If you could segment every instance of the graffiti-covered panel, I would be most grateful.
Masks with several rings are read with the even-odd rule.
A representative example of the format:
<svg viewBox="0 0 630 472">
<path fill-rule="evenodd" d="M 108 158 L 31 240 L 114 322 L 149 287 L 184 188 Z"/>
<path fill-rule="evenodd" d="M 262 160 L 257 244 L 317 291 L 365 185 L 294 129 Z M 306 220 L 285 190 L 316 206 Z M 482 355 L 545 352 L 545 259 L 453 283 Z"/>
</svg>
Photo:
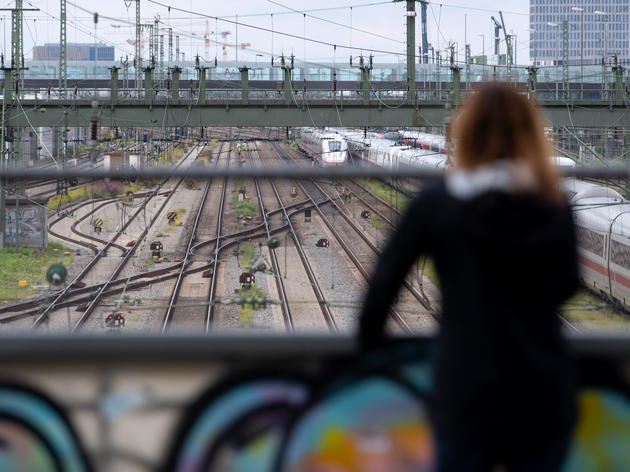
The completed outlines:
<svg viewBox="0 0 630 472">
<path fill-rule="evenodd" d="M 5 242 L 6 246 L 15 247 L 18 242 L 19 247 L 36 248 L 46 248 L 48 243 L 47 236 L 47 213 L 46 202 L 28 198 L 28 200 L 24 199 L 7 199 L 6 204 L 6 219 Z"/>
</svg>

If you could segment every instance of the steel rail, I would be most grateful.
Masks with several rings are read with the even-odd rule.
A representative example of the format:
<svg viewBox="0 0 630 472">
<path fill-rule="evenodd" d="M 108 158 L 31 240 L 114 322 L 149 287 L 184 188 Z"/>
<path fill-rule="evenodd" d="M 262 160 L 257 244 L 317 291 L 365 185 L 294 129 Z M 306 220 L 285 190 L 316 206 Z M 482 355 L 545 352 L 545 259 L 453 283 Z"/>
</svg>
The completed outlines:
<svg viewBox="0 0 630 472">
<path fill-rule="evenodd" d="M 64 215 L 59 217 L 53 221 L 48 225 L 48 233 L 53 236 L 59 239 L 70 242 L 77 245 L 90 249 L 95 255 L 99 253 L 99 249 L 96 245 L 83 241 L 72 238 L 68 236 L 62 235 L 56 232 L 52 231 L 52 227 L 57 224 L 63 221 L 68 216 Z M 83 202 L 68 207 L 63 211 L 67 211 L 70 209 L 74 211 L 85 206 L 90 205 L 94 203 L 103 200 L 95 200 Z"/>
<path fill-rule="evenodd" d="M 368 284 L 371 279 L 370 275 L 352 249 L 351 249 L 320 208 L 318 202 L 316 202 L 311 192 L 307 191 L 304 184 L 298 180 L 297 183 L 305 194 L 309 197 L 320 217 L 338 241 L 340 245 L 364 278 Z M 412 333 L 411 328 L 398 311 L 392 308 L 390 313 L 395 322 L 407 333 Z M 287 153 L 280 153 L 276 147 L 275 143 L 272 143 L 272 147 L 278 156 L 282 159 L 294 159 Z M 312 179 L 307 183 L 314 186 L 316 191 L 318 191 L 326 198 L 331 199 Z M 330 201 L 335 205 L 334 201 Z"/>
<path fill-rule="evenodd" d="M 293 335 L 295 332 L 291 311 L 289 306 L 284 284 L 281 277 L 276 253 L 274 248 L 269 247 L 269 249 L 273 271 L 275 275 L 274 279 L 275 279 L 277 289 L 280 296 L 281 306 L 285 326 L 289 334 Z M 265 207 L 258 179 L 256 178 L 254 181 L 261 213 L 265 227 L 267 238 L 271 238 L 270 226 L 268 216 Z M 250 166 L 253 166 L 253 158 L 249 149 L 247 150 L 250 160 Z"/>
<path fill-rule="evenodd" d="M 227 185 L 227 177 L 224 177 L 222 190 L 220 199 L 217 219 L 216 240 L 214 252 L 214 258 L 212 262 L 212 276 L 208 293 L 207 300 L 208 305 L 206 309 L 204 332 L 206 335 L 210 332 L 212 324 L 214 320 L 214 305 L 213 301 L 216 294 L 216 282 L 218 271 L 219 258 L 222 227 L 222 223 Z M 230 162 L 231 152 L 228 152 L 228 167 Z M 218 167 L 219 156 L 217 157 L 217 167 Z M 231 144 L 228 150 L 231 151 Z"/>
<path fill-rule="evenodd" d="M 190 237 L 186 249 L 185 255 L 175 284 L 173 288 L 163 320 L 161 330 L 161 334 L 165 334 L 171 323 L 175 308 L 183 282 L 185 275 L 186 269 L 190 263 L 190 259 L 192 255 L 192 248 L 196 239 L 198 227 L 203 214 L 203 212 L 213 179 L 209 179 L 206 183 L 203 195 L 197 212 L 193 224 Z M 224 146 L 223 145 L 219 147 L 219 154 Z M 218 163 L 218 157 L 215 165 L 215 167 Z"/>
<path fill-rule="evenodd" d="M 70 227 L 72 232 L 83 238 L 106 245 L 108 241 L 82 232 L 76 229 L 77 226 L 84 221 L 89 217 L 94 215 L 100 209 L 112 204 L 116 203 L 117 199 L 113 199 L 113 200 L 102 203 L 98 206 L 76 221 Z M 112 244 L 111 246 L 121 251 L 123 255 L 127 252 L 127 248 L 117 244 Z"/>
<path fill-rule="evenodd" d="M 153 225 L 166 207 L 170 200 L 184 180 L 182 177 L 169 193 L 147 225 L 140 235 L 135 241 L 133 245 L 127 252 L 107 280 L 99 290 L 74 326 L 71 330 L 72 333 L 76 332 L 83 326 L 95 309 L 103 296 L 103 293 L 109 285 L 122 271 L 144 239 Z M 149 197 L 130 219 L 126 223 L 122 230 L 124 230 L 143 210 L 148 202 L 153 197 Z M 179 165 L 183 164 L 192 154 L 197 147 L 196 146 L 191 149 L 187 155 L 180 160 Z M 168 179 L 160 183 L 160 187 L 168 181 Z M 157 189 L 152 196 L 158 195 Z"/>
<path fill-rule="evenodd" d="M 123 285 L 129 282 L 144 278 L 150 278 L 152 279 L 135 284 L 131 284 L 126 287 L 108 290 L 104 292 L 103 296 L 109 296 L 121 293 L 125 290 L 129 291 L 139 289 L 155 283 L 159 283 L 177 277 L 177 274 L 172 274 L 162 275 L 165 271 L 169 271 L 179 267 L 180 263 L 169 267 L 128 277 L 117 279 L 109 284 L 110 287 L 117 285 Z M 229 239 L 218 251 L 222 251 L 245 240 L 265 236 L 266 232 L 262 224 L 254 228 L 252 228 L 225 236 L 224 239 Z M 98 291 L 105 283 L 73 290 L 68 296 L 73 296 L 87 294 L 87 296 L 59 303 L 56 308 L 63 308 L 78 305 L 84 302 L 88 302 L 92 299 L 94 292 Z M 5 317 L 0 319 L 0 323 L 4 323 L 18 320 L 38 314 L 41 310 L 33 310 L 29 312 L 23 312 Z M 207 270 L 212 267 L 212 263 L 197 268 L 186 271 L 186 276 Z M 271 230 L 272 234 L 279 234 L 289 226 L 285 223 L 281 226 Z M 30 301 L 23 304 L 25 308 L 37 305 L 37 302 L 41 303 L 44 299 Z M 288 214 L 293 216 L 301 212 L 306 208 L 312 208 L 312 204 L 294 211 Z M 214 242 L 217 238 L 212 238 L 208 243 Z M 279 212 L 279 209 L 273 212 Z"/>
<path fill-rule="evenodd" d="M 177 268 L 183 263 L 180 262 L 173 265 L 147 272 L 137 274 L 130 277 L 124 277 L 113 281 L 110 285 L 122 284 L 132 280 L 154 277 L 153 274 L 167 272 Z M 42 297 L 35 299 L 17 304 L 0 306 L 0 313 L 20 311 L 26 309 L 36 307 L 45 302 L 50 297 Z M 225 247 L 232 243 L 232 239 L 236 238 L 239 241 L 243 240 L 245 236 L 252 237 L 263 235 L 264 229 L 264 225 L 262 224 L 222 237 L 231 241 L 223 247 Z M 97 284 L 81 288 L 76 288 L 68 292 L 68 296 L 73 296 L 85 293 L 90 293 L 100 288 L 104 284 Z M 292 209 L 301 208 L 290 214 L 295 214 L 299 211 L 311 207 L 306 200 L 292 204 L 286 209 Z M 217 241 L 215 237 L 196 244 L 193 249 L 210 244 Z M 270 215 L 281 212 L 281 209 L 276 209 L 269 212 Z M 284 229 L 284 226 L 276 230 L 274 228 L 274 233 Z M 203 270 L 209 269 L 212 265 L 206 265 Z M 57 295 L 61 292 L 54 292 L 53 296 Z M 29 313 L 30 316 L 39 312 Z M 0 322 L 4 321 L 0 318 Z"/>
<path fill-rule="evenodd" d="M 374 251 L 376 255 L 380 256 L 382 253 L 372 242 L 366 235 L 362 229 L 341 209 L 335 200 L 331 198 L 331 202 L 332 204 L 342 216 L 345 220 L 356 232 L 365 243 Z M 438 318 L 437 311 L 433 306 L 426 296 L 425 296 L 414 287 L 408 280 L 404 279 L 403 284 L 412 294 L 432 315 L 437 320 Z M 324 189 L 316 182 L 312 180 L 312 184 L 324 195 L 330 197 Z M 295 161 L 295 159 L 288 151 L 287 154 L 291 159 Z"/>
<path fill-rule="evenodd" d="M 136 216 L 140 214 L 144 207 L 157 194 L 157 190 L 145 200 L 143 207 L 139 208 L 137 212 L 130 218 L 108 242 L 106 245 L 97 252 L 92 260 L 78 273 L 68 285 L 55 296 L 55 300 L 47 306 L 38 318 L 34 322 L 31 328 L 32 329 L 38 328 L 40 324 L 46 320 L 48 315 L 60 300 L 64 298 L 72 286 L 83 279 L 87 274 L 96 264 L 99 260 L 107 254 L 107 250 L 111 247 L 120 236 L 131 223 Z M 55 233 L 51 233 L 58 237 L 73 242 L 71 238 L 64 237 Z"/>
<path fill-rule="evenodd" d="M 329 329 L 334 332 L 338 332 L 338 328 L 320 285 L 309 262 L 303 247 L 300 241 L 296 231 L 291 221 L 291 218 L 287 211 L 283 201 L 279 194 L 276 184 L 272 179 L 268 179 L 286 221 L 297 251 L 321 310 L 325 321 Z M 260 152 L 257 148 L 256 151 L 264 167 L 266 165 Z"/>
</svg>

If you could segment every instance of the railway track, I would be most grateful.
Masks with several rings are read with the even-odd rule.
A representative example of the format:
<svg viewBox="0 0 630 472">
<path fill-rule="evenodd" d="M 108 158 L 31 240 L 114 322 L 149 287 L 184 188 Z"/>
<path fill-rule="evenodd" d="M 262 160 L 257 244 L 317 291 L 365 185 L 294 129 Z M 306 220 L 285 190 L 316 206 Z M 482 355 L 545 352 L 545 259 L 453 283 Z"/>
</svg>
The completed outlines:
<svg viewBox="0 0 630 472">
<path fill-rule="evenodd" d="M 214 179 L 210 179 L 206 183 L 200 203 L 192 226 L 191 233 L 183 260 L 164 315 L 162 320 L 161 333 L 165 334 L 169 329 L 174 320 L 177 309 L 176 307 L 185 278 L 187 274 L 187 269 L 191 263 L 194 255 L 193 248 L 197 239 L 200 222 L 203 217 L 211 187 Z M 223 179 L 223 188 L 222 188 L 217 221 L 217 235 L 214 242 L 218 246 L 220 242 L 221 222 L 223 215 L 223 209 L 225 197 L 225 189 L 227 185 L 227 180 Z M 216 155 L 215 168 L 219 162 L 219 157 L 225 147 L 222 143 Z M 209 325 L 207 320 L 209 307 L 213 305 L 208 305 L 204 322 L 204 328 L 207 332 Z M 210 292 L 213 292 L 213 288 L 216 282 L 214 277 L 215 271 L 210 284 Z M 216 256 L 214 263 L 219 259 Z M 213 299 L 209 295 L 209 300 Z"/>
<path fill-rule="evenodd" d="M 288 212 L 276 184 L 271 178 L 267 180 L 273 192 L 289 231 L 302 265 L 304 269 L 326 324 L 329 330 L 335 333 L 339 331 L 338 327 L 329 305 L 325 298 L 324 293 L 309 261 L 303 246 L 291 220 L 291 216 Z M 276 268 L 277 280 L 281 281 L 279 276 L 280 272 L 277 266 L 277 261 L 275 257 L 275 249 L 271 249 Z M 258 181 L 256 178 L 256 185 L 262 209 L 264 207 Z M 265 166 L 264 160 L 257 149 L 256 153 L 263 167 Z M 269 218 L 263 209 L 265 224 L 268 225 Z"/>
<path fill-rule="evenodd" d="M 309 198 L 313 204 L 316 211 L 328 229 L 335 237 L 344 251 L 367 283 L 371 280 L 371 276 L 365 266 L 356 253 L 345 240 L 328 217 L 320 207 L 320 203 L 326 199 L 330 199 L 332 206 L 344 219 L 348 224 L 372 250 L 376 255 L 380 255 L 380 251 L 373 244 L 363 233 L 362 229 L 357 226 L 341 209 L 334 199 L 324 191 L 318 183 L 313 181 L 303 182 L 297 181 L 298 185 Z M 434 318 L 438 317 L 430 302 L 407 281 L 405 281 L 404 285 L 429 313 Z M 395 309 L 390 309 L 390 316 L 399 327 L 406 333 L 411 333 L 412 329 L 402 315 Z M 277 144 L 271 142 L 271 147 L 279 158 L 285 161 L 290 160 L 294 162 L 295 158 Z"/>
<path fill-rule="evenodd" d="M 150 200 L 159 194 L 161 189 L 166 183 L 168 178 L 160 184 L 156 190 L 147 195 L 143 204 L 112 237 L 103 248 L 98 251 L 93 258 L 73 279 L 65 288 L 54 295 L 52 300 L 33 322 L 32 328 L 35 329 L 39 327 L 48 320 L 49 315 L 55 310 L 58 304 L 68 297 L 71 287 L 76 286 L 91 271 L 101 258 L 105 256 L 108 250 L 137 216 L 139 216 Z M 99 289 L 96 293 L 79 320 L 72 329 L 72 331 L 78 330 L 85 322 L 95 308 L 101 298 L 108 287 L 122 270 L 133 254 L 155 220 L 159 215 L 161 211 L 184 179 L 180 179 L 175 186 L 169 193 L 164 202 L 160 210 L 155 215 L 148 226 L 130 249 L 127 249 L 122 259 L 108 279 Z M 192 148 L 189 153 L 180 160 L 178 166 L 187 160 L 196 148 Z"/>
<path fill-rule="evenodd" d="M 280 271 L 276 252 L 274 247 L 269 247 L 269 251 L 274 278 L 280 299 L 282 312 L 286 330 L 290 334 L 294 334 L 295 330 L 291 309 L 288 302 L 288 299 L 283 281 L 280 275 Z M 259 206 L 262 216 L 267 238 L 272 237 L 270 222 L 263 199 L 258 177 L 254 181 Z M 248 150 L 250 160 L 250 164 L 253 168 L 253 158 L 250 151 Z M 280 199 L 278 198 L 279 203 L 282 206 Z M 291 226 L 289 221 L 289 226 Z"/>
<path fill-rule="evenodd" d="M 104 292 L 122 271 L 145 238 L 148 234 L 151 228 L 165 209 L 172 197 L 183 182 L 183 178 L 178 180 L 172 189 L 161 204 L 141 233 L 134 241 L 132 245 L 126 252 L 123 257 L 107 280 L 101 287 L 87 306 L 78 320 L 74 325 L 71 332 L 76 332 L 82 328 L 95 310 L 103 297 Z M 156 190 L 151 197 L 147 198 L 144 203 L 126 223 L 125 227 L 129 225 L 143 210 L 150 199 L 160 193 Z M 194 152 L 197 147 L 193 147 L 187 155 L 178 163 L 177 167 L 183 164 Z M 158 187 L 158 190 L 167 183 L 169 179 L 165 179 Z"/>
</svg>

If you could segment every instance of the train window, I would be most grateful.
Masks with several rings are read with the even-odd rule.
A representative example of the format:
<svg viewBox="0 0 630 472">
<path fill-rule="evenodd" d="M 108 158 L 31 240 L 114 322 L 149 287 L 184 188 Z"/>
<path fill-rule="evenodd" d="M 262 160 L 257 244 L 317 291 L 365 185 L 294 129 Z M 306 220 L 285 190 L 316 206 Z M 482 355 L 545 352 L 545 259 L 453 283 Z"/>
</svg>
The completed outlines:
<svg viewBox="0 0 630 472">
<path fill-rule="evenodd" d="M 630 269 L 630 246 L 621 242 L 612 239 L 611 244 L 611 262 L 621 266 L 627 269 Z"/>
<path fill-rule="evenodd" d="M 577 226 L 576 229 L 577 240 L 577 244 L 579 247 L 603 257 L 604 253 L 604 236 L 596 232 L 580 226 Z"/>
<path fill-rule="evenodd" d="M 341 150 L 341 141 L 329 141 L 329 151 L 332 152 L 337 152 Z"/>
</svg>

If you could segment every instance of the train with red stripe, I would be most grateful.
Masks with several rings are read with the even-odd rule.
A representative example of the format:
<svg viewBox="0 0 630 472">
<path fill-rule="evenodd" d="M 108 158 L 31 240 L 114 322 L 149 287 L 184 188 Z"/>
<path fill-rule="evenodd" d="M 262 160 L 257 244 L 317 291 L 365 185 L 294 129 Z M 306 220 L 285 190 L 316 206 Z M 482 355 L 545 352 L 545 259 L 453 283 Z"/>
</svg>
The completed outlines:
<svg viewBox="0 0 630 472">
<path fill-rule="evenodd" d="M 565 179 L 564 185 L 574 211 L 575 218 L 577 242 L 582 281 L 586 287 L 610 299 L 625 309 L 630 311 L 630 202 L 612 188 L 581 181 L 576 179 Z"/>
<path fill-rule="evenodd" d="M 611 300 L 622 308 L 630 311 L 630 201 L 625 199 L 620 193 L 612 188 L 567 177 L 563 182 L 569 201 L 573 208 L 578 247 L 581 279 L 587 288 Z M 400 139 L 396 141 L 385 139 L 377 135 L 356 130 L 347 130 L 343 133 L 348 142 L 350 157 L 370 164 L 384 167 L 397 166 L 413 166 L 436 169 L 445 169 L 449 163 L 446 154 L 446 142 L 444 137 L 415 131 L 399 131 Z M 393 183 L 409 193 L 416 193 L 420 183 L 412 179 L 403 180 Z M 555 155 L 552 159 L 556 167 L 575 167 L 575 160 Z"/>
</svg>

